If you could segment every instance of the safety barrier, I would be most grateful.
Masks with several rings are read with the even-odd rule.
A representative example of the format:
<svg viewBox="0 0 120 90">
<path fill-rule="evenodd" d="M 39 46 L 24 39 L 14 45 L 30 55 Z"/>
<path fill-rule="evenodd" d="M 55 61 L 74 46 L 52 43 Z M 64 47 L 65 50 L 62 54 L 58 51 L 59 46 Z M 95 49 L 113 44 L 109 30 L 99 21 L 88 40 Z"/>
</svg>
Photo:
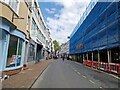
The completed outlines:
<svg viewBox="0 0 120 90">
<path fill-rule="evenodd" d="M 87 61 L 86 65 L 92 67 L 92 61 L 88 60 Z"/>
<path fill-rule="evenodd" d="M 111 63 L 109 64 L 110 68 L 109 71 L 115 73 L 120 74 L 120 64 Z"/>
<path fill-rule="evenodd" d="M 83 60 L 83 64 L 86 65 L 87 65 L 87 60 Z"/>
<path fill-rule="evenodd" d="M 99 64 L 97 61 L 93 61 L 92 63 L 92 67 L 97 69 Z"/>
<path fill-rule="evenodd" d="M 83 60 L 83 63 L 84 65 L 92 67 L 92 61 L 88 60 Z"/>
<path fill-rule="evenodd" d="M 110 70 L 109 69 L 109 67 L 108 63 L 102 62 L 100 62 L 99 65 L 99 69 L 106 71 Z"/>
<path fill-rule="evenodd" d="M 84 60 L 83 63 L 84 65 L 92 67 L 98 69 L 106 71 L 111 72 L 118 74 L 120 74 L 120 64 L 110 63 L 100 62 L 87 60 Z"/>
</svg>

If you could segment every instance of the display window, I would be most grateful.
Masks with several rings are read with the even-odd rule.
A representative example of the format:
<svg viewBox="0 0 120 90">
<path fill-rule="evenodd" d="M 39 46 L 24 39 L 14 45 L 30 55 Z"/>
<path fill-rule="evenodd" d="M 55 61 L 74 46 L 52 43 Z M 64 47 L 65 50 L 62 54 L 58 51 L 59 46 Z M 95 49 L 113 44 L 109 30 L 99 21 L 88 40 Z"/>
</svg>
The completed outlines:
<svg viewBox="0 0 120 90">
<path fill-rule="evenodd" d="M 22 55 L 21 57 L 22 53 L 23 40 L 15 36 L 11 35 L 10 38 L 9 45 L 7 58 L 6 67 L 8 68 L 18 66 L 22 65 L 21 64 L 21 59 Z"/>
</svg>

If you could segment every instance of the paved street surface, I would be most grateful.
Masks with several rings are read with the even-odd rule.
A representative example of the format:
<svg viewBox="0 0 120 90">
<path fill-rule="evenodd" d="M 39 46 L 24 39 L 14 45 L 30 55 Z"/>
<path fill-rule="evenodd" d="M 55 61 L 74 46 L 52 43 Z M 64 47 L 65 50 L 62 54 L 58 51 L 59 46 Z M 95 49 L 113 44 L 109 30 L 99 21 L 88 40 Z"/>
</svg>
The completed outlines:
<svg viewBox="0 0 120 90">
<path fill-rule="evenodd" d="M 15 75 L 10 76 L 10 77 L 2 82 L 2 88 L 4 89 L 8 88 L 6 89 L 11 88 L 18 88 L 16 89 L 21 88 L 28 88 L 28 89 L 32 86 L 34 82 L 39 76 L 39 75 L 43 74 L 42 73 L 45 69 L 46 68 L 47 68 L 49 64 L 52 64 L 50 63 L 54 60 L 43 60 L 45 61 L 40 61 L 39 63 L 31 65 L 29 68 L 30 69 L 23 70 L 19 73 Z"/>
<path fill-rule="evenodd" d="M 57 59 L 53 61 L 43 73 L 38 79 L 32 87 L 33 88 L 99 88 L 103 89 L 108 88 L 118 88 L 119 83 L 120 83 L 119 79 L 116 78 L 104 72 L 100 72 L 98 71 L 85 66 L 79 63 L 78 63 L 71 61 L 67 61 L 69 60 L 62 61 L 61 59 Z"/>
</svg>

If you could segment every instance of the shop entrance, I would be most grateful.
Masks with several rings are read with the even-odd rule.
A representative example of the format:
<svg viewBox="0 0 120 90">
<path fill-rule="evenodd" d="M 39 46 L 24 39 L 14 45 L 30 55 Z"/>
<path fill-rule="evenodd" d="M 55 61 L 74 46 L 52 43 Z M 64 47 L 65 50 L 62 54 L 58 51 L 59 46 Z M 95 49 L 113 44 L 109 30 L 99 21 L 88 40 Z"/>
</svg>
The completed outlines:
<svg viewBox="0 0 120 90">
<path fill-rule="evenodd" d="M 43 46 L 39 44 L 37 44 L 37 49 L 36 56 L 36 60 L 39 62 L 42 57 L 42 48 Z"/>
</svg>

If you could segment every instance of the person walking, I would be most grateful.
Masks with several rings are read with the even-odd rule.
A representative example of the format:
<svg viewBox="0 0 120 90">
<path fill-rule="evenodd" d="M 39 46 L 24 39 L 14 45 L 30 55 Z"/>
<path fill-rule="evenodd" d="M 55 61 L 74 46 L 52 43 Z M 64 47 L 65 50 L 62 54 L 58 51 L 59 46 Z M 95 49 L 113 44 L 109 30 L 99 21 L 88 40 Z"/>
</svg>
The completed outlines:
<svg viewBox="0 0 120 90">
<path fill-rule="evenodd" d="M 63 62 L 64 60 L 64 54 L 63 56 Z"/>
</svg>

